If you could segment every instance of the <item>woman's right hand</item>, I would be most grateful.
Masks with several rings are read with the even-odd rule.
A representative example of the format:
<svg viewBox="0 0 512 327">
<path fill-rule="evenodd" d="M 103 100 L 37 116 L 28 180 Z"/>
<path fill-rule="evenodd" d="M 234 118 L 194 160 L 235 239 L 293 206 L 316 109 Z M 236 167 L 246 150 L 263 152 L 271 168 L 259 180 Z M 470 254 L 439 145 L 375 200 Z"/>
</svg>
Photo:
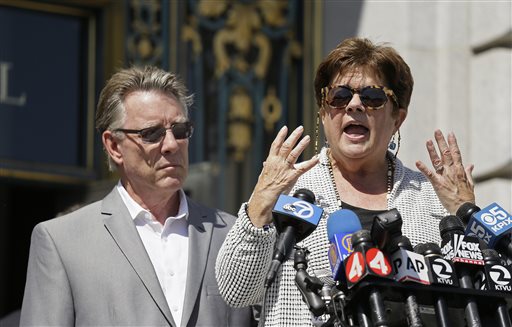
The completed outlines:
<svg viewBox="0 0 512 327">
<path fill-rule="evenodd" d="M 261 172 L 248 204 L 247 212 L 250 219 L 254 226 L 259 227 L 272 223 L 272 210 L 280 194 L 288 194 L 291 190 L 299 177 L 314 166 L 319 162 L 318 155 L 308 160 L 297 164 L 298 158 L 310 142 L 309 134 L 305 136 L 299 141 L 303 131 L 303 127 L 299 125 L 287 138 L 288 128 L 283 126 L 272 143 L 268 156 L 263 164 L 263 168 Z"/>
</svg>

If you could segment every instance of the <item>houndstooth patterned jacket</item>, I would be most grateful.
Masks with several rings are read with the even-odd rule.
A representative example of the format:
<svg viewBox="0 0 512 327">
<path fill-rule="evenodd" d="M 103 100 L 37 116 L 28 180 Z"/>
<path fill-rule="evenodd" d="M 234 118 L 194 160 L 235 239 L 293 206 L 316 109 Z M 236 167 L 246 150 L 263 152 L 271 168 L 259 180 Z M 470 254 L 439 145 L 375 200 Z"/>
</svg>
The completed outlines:
<svg viewBox="0 0 512 327">
<path fill-rule="evenodd" d="M 293 266 L 293 258 L 287 260 L 283 263 L 276 279 L 265 294 L 264 282 L 272 256 L 273 248 L 277 233 L 274 226 L 266 229 L 254 227 L 246 213 L 247 202 L 239 210 L 238 219 L 225 240 L 217 258 L 216 275 L 221 295 L 230 306 L 239 307 L 260 304 L 265 295 L 263 314 L 260 325 L 280 327 L 287 326 L 313 326 L 313 316 L 304 302 L 294 282 L 296 272 Z M 397 159 L 395 163 L 394 183 L 388 202 L 388 209 L 397 208 L 403 219 L 402 233 L 409 238 L 413 245 L 426 242 L 440 242 L 439 221 L 448 213 L 439 200 L 432 186 L 422 173 L 407 168 Z M 330 176 L 327 149 L 323 148 L 320 154 L 320 162 L 298 180 L 291 193 L 300 188 L 307 188 L 315 194 L 317 205 L 324 209 L 324 214 L 314 232 L 297 245 L 308 248 L 310 253 L 308 259 L 308 273 L 313 276 L 330 269 L 327 252 L 329 245 L 326 228 L 328 214 L 340 209 L 337 204 L 335 191 Z"/>
</svg>

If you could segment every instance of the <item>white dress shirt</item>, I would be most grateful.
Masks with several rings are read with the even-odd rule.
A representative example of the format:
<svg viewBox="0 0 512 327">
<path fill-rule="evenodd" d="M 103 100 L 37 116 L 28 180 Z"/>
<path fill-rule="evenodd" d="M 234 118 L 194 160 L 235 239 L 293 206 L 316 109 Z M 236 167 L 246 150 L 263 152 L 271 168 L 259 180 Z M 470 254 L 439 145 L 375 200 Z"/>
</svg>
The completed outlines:
<svg viewBox="0 0 512 327">
<path fill-rule="evenodd" d="M 181 319 L 183 311 L 188 263 L 188 205 L 183 190 L 179 190 L 180 202 L 178 213 L 176 216 L 167 217 L 163 226 L 155 218 L 149 211 L 143 208 L 136 202 L 132 198 L 120 182 L 118 182 L 117 189 L 133 220 L 155 270 L 160 284 L 174 319 L 177 325 L 181 325 Z"/>
</svg>

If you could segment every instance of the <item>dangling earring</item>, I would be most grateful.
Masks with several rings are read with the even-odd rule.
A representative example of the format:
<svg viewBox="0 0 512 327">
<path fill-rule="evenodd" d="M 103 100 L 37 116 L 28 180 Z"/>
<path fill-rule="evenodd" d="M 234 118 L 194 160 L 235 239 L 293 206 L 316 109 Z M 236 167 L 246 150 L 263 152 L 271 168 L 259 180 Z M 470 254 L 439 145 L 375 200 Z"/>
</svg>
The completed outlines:
<svg viewBox="0 0 512 327">
<path fill-rule="evenodd" d="M 396 160 L 399 151 L 401 138 L 400 131 L 399 129 L 397 132 L 398 136 L 397 138 L 397 142 L 395 142 L 395 138 L 396 134 L 393 135 L 388 147 L 393 153 L 394 151 L 394 157 Z"/>
<path fill-rule="evenodd" d="M 395 133 L 392 137 L 392 138 L 388 146 L 389 149 L 394 152 L 394 151 L 396 148 L 395 137 Z"/>
<path fill-rule="evenodd" d="M 315 140 L 314 149 L 315 155 L 318 155 L 318 149 L 319 133 L 320 115 L 320 113 L 318 109 L 316 116 L 315 136 Z"/>
</svg>

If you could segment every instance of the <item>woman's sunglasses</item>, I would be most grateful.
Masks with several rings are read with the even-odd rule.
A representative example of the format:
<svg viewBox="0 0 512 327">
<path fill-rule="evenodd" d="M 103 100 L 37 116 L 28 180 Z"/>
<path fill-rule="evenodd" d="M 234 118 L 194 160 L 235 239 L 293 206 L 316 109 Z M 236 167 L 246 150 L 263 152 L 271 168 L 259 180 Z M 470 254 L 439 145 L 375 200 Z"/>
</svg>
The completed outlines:
<svg viewBox="0 0 512 327">
<path fill-rule="evenodd" d="M 155 126 L 137 130 L 133 129 L 115 129 L 114 132 L 121 132 L 131 134 L 138 134 L 141 138 L 144 143 L 157 143 L 161 141 L 164 137 L 168 129 L 170 129 L 175 139 L 186 139 L 191 137 L 193 133 L 193 124 L 190 122 L 178 122 L 174 123 L 168 128 L 161 126 Z"/>
<path fill-rule="evenodd" d="M 392 90 L 386 87 L 374 85 L 364 87 L 360 89 L 352 88 L 346 85 L 337 85 L 335 86 L 330 86 L 322 88 L 322 94 L 326 102 L 331 108 L 340 109 L 344 109 L 350 102 L 354 94 L 358 93 L 362 103 L 367 107 L 374 110 L 381 109 L 386 103 L 388 99 L 388 96 L 392 98 L 394 102 L 398 105 L 398 99 Z"/>
</svg>

